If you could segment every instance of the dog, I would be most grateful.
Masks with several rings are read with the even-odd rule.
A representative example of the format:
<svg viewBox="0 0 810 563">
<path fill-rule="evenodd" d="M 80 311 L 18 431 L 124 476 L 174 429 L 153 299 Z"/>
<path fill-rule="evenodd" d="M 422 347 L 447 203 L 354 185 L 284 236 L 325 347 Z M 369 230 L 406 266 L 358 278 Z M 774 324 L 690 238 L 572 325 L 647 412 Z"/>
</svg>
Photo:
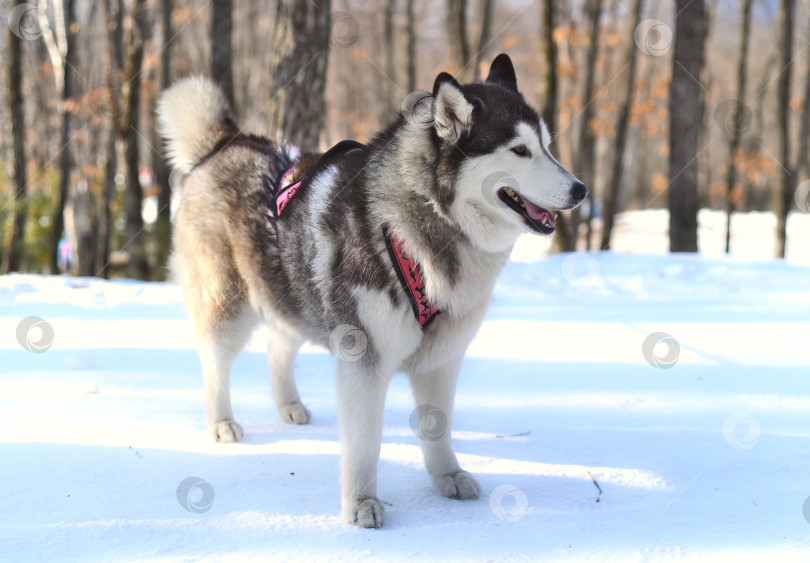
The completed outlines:
<svg viewBox="0 0 810 563">
<path fill-rule="evenodd" d="M 377 472 L 386 388 L 395 371 L 408 375 L 419 415 L 431 416 L 434 432 L 419 432 L 425 467 L 438 493 L 463 501 L 481 496 L 481 485 L 457 463 L 450 436 L 455 388 L 465 351 L 483 321 L 496 280 L 521 232 L 549 235 L 554 232 L 556 212 L 577 207 L 587 195 L 587 188 L 549 154 L 550 135 L 545 123 L 519 92 L 512 60 L 504 53 L 494 59 L 486 80 L 462 85 L 447 73 L 438 74 L 431 92 L 409 94 L 394 122 L 365 145 L 345 140 L 323 154 L 301 153 L 297 148 L 238 131 L 221 90 L 207 78 L 186 78 L 163 93 L 158 106 L 159 124 L 172 168 L 183 175 L 181 203 L 176 216 L 172 270 L 182 289 L 198 343 L 204 379 L 207 427 L 218 442 L 236 442 L 244 435 L 231 410 L 229 368 L 259 321 L 270 327 L 268 357 L 274 400 L 283 422 L 309 424 L 312 415 L 302 402 L 294 380 L 294 360 L 305 340 L 327 347 L 338 357 L 336 390 L 341 442 L 342 520 L 375 529 L 384 523 L 384 506 L 377 496 Z"/>
</svg>

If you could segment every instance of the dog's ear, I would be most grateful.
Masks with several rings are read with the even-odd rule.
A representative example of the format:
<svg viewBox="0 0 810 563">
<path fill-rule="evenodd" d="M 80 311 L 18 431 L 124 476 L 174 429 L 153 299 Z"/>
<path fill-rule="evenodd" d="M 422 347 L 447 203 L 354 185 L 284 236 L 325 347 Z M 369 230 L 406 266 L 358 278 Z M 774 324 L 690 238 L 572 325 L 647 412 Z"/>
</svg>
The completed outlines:
<svg viewBox="0 0 810 563">
<path fill-rule="evenodd" d="M 452 143 L 456 142 L 471 125 L 471 118 L 474 107 L 465 97 L 458 82 L 448 73 L 443 72 L 437 78 L 434 84 L 433 95 L 435 102 L 435 112 L 434 121 L 436 130 L 440 138 Z"/>
<path fill-rule="evenodd" d="M 486 79 L 487 82 L 493 82 L 499 84 L 512 91 L 518 92 L 516 76 L 512 61 L 507 54 L 502 53 L 495 58 L 492 64 L 488 75 Z"/>
</svg>

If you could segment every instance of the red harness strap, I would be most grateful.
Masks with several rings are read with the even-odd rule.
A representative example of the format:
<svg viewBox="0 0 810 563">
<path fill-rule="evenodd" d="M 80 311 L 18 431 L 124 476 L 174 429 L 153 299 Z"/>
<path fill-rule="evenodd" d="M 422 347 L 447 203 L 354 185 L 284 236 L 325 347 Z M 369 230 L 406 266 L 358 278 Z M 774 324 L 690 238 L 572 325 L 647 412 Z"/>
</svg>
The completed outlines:
<svg viewBox="0 0 810 563">
<path fill-rule="evenodd" d="M 295 194 L 299 188 L 303 180 L 301 179 L 294 183 L 290 183 L 293 169 L 292 167 L 283 173 L 278 184 L 278 189 L 275 197 L 276 217 L 280 216 L 282 211 L 290 200 Z"/>
<path fill-rule="evenodd" d="M 425 291 L 424 277 L 418 264 L 404 249 L 402 242 L 392 235 L 387 225 L 383 225 L 383 232 L 390 257 L 398 278 L 407 295 L 417 321 L 423 329 L 428 326 L 441 311 L 429 301 Z"/>
</svg>

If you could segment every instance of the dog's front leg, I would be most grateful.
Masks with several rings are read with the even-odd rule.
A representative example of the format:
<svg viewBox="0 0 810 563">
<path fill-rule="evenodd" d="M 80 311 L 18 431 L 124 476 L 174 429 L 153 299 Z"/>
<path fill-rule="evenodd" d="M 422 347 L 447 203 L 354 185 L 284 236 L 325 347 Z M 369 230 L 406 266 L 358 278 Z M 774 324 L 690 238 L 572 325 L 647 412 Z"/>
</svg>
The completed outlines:
<svg viewBox="0 0 810 563">
<path fill-rule="evenodd" d="M 409 374 L 417 409 L 411 419 L 414 432 L 419 436 L 425 465 L 434 486 L 439 493 L 445 496 L 462 500 L 477 499 L 481 493 L 481 488 L 476 479 L 469 473 L 461 469 L 452 447 L 451 433 L 455 387 L 463 359 L 463 354 L 429 371 Z"/>
<path fill-rule="evenodd" d="M 383 410 L 388 383 L 392 374 L 383 374 L 363 360 L 357 361 L 339 360 L 337 387 L 339 420 L 342 446 L 342 518 L 350 523 L 369 528 L 379 528 L 384 522 L 384 506 L 376 496 L 377 486 L 377 467 L 381 446 Z"/>
</svg>

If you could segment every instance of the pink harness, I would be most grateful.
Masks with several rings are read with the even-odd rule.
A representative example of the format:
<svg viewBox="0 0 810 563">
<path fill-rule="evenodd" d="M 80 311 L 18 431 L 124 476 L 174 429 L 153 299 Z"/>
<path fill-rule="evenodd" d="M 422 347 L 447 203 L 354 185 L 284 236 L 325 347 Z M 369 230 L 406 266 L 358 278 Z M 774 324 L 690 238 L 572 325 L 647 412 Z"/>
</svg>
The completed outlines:
<svg viewBox="0 0 810 563">
<path fill-rule="evenodd" d="M 303 180 L 303 179 L 297 181 L 297 182 L 289 184 L 287 182 L 291 179 L 293 168 L 291 168 L 284 172 L 278 185 L 278 186 L 282 188 L 277 191 L 275 198 L 276 216 L 280 216 L 283 210 L 299 188 Z"/>
<path fill-rule="evenodd" d="M 398 279 L 407 296 L 415 317 L 421 328 L 426 328 L 441 311 L 428 300 L 425 290 L 424 276 L 418 263 L 404 250 L 402 242 L 393 235 L 387 225 L 383 225 L 382 229 L 389 255 Z M 280 216 L 289 202 L 301 186 L 303 179 L 290 184 L 292 167 L 282 175 L 275 198 L 275 205 L 276 217 Z"/>
</svg>

